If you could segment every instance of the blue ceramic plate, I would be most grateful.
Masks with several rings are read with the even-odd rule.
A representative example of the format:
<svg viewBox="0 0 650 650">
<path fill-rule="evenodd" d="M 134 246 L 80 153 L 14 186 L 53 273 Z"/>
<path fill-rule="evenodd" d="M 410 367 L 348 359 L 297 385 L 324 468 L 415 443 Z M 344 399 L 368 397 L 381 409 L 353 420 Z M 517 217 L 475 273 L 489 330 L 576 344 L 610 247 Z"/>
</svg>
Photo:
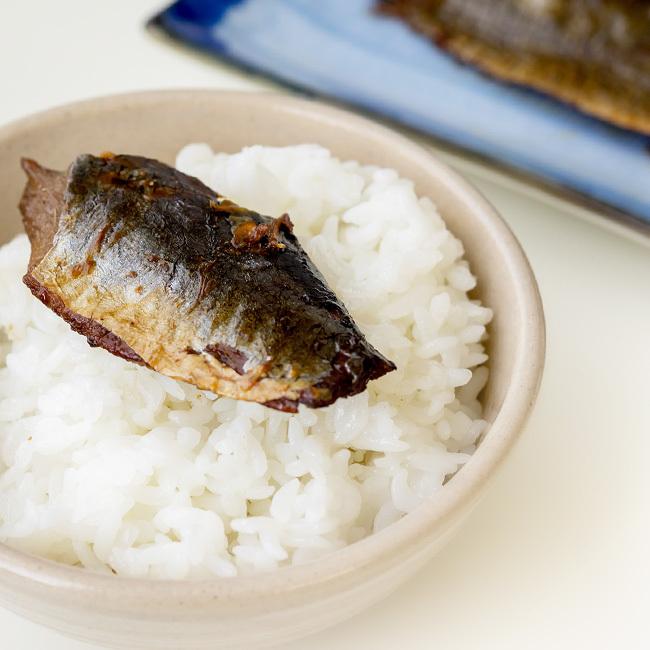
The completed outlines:
<svg viewBox="0 0 650 650">
<path fill-rule="evenodd" d="M 151 20 L 150 25 L 184 42 L 210 52 L 234 64 L 320 95 L 331 97 L 387 117 L 424 132 L 453 145 L 529 175 L 607 208 L 610 213 L 629 215 L 638 223 L 650 224 L 650 154 L 648 138 L 607 125 L 537 93 L 497 82 L 459 63 L 396 20 L 373 14 L 371 0 L 184 0 L 180 0 Z"/>
</svg>

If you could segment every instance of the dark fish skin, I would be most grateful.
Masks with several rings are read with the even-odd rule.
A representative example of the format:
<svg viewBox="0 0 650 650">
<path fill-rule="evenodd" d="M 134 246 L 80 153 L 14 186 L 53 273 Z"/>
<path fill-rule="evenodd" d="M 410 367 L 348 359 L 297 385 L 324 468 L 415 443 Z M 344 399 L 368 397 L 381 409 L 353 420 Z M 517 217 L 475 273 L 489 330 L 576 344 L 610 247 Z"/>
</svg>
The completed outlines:
<svg viewBox="0 0 650 650">
<path fill-rule="evenodd" d="M 295 412 L 299 403 L 318 408 L 363 391 L 368 382 L 394 369 L 394 364 L 372 348 L 293 235 L 289 215 L 275 219 L 247 210 L 220 196 L 199 181 L 157 161 L 134 155 L 80 155 L 65 173 L 45 169 L 30 159 L 21 161 L 28 180 L 20 206 L 25 227 L 33 249 L 25 281 L 31 292 L 95 345 L 124 358 L 224 396 L 261 403 L 282 411 Z"/>
<path fill-rule="evenodd" d="M 460 59 L 498 78 L 537 89 L 570 104 L 583 111 L 624 128 L 650 135 L 650 3 L 646 0 L 495 0 L 488 2 L 477 0 L 378 0 L 377 7 L 380 12 L 398 17 Z"/>
</svg>

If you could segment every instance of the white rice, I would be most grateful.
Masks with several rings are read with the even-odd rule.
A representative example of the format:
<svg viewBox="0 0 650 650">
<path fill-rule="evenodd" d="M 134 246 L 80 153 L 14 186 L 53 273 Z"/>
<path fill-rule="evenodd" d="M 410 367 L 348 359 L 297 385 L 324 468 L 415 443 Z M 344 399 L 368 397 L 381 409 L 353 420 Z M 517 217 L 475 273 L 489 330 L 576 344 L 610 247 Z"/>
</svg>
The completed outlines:
<svg viewBox="0 0 650 650">
<path fill-rule="evenodd" d="M 207 145 L 187 145 L 178 156 L 177 166 L 243 205 L 274 216 L 289 211 L 301 241 L 369 340 L 398 366 L 398 370 L 370 384 L 367 392 L 320 410 L 302 409 L 293 417 L 255 404 L 217 397 L 94 349 L 29 294 L 21 282 L 30 250 L 25 235 L 0 248 L 0 392 L 0 542 L 58 561 L 122 575 L 161 578 L 199 578 L 243 574 L 308 561 L 384 528 L 435 495 L 471 454 L 485 425 L 477 395 L 488 379 L 482 343 L 492 312 L 466 295 L 475 285 L 459 241 L 449 233 L 430 199 L 416 197 L 412 184 L 391 170 L 338 161 L 323 147 L 309 145 L 281 148 L 250 147 L 235 155 L 214 154 Z"/>
</svg>

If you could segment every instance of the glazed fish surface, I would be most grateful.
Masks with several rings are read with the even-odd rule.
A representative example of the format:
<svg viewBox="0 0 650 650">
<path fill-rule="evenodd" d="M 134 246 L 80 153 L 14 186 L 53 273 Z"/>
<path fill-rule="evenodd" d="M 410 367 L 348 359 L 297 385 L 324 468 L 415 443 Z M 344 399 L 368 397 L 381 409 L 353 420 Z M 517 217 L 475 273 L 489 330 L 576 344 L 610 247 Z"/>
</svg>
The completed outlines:
<svg viewBox="0 0 650 650">
<path fill-rule="evenodd" d="M 503 80 L 529 86 L 547 93 L 588 113 L 625 128 L 650 134 L 650 2 L 643 0 L 495 0 L 489 3 L 478 0 L 379 0 L 377 7 L 381 12 L 401 18 L 416 30 L 431 38 L 436 44 L 466 62 Z"/>
<path fill-rule="evenodd" d="M 32 293 L 96 346 L 134 362 L 224 396 L 258 402 L 282 411 L 295 412 L 299 403 L 316 408 L 365 390 L 368 382 L 396 368 L 368 342 L 295 238 L 288 214 L 275 219 L 250 211 L 215 193 L 198 180 L 158 161 L 136 155 L 80 155 L 65 173 L 49 170 L 26 158 L 21 163 L 28 177 L 20 208 L 33 251 L 24 280 Z"/>
</svg>

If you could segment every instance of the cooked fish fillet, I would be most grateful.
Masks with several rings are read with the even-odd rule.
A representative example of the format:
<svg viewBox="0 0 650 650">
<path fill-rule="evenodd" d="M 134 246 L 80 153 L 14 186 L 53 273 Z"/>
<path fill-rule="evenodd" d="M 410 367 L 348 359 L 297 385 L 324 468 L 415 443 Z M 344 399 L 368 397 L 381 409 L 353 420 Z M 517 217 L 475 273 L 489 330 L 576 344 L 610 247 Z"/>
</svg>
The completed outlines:
<svg viewBox="0 0 650 650">
<path fill-rule="evenodd" d="M 247 210 L 220 196 L 197 180 L 157 161 L 137 156 L 107 154 L 79 156 L 65 173 L 45 169 L 33 160 L 22 160 L 28 180 L 20 206 L 33 253 L 24 280 L 34 295 L 67 321 L 91 343 L 133 362 L 144 364 L 164 374 L 229 397 L 259 402 L 280 410 L 295 412 L 299 403 L 316 408 L 364 390 L 368 382 L 396 368 L 367 341 L 293 235 L 288 215 L 275 219 Z"/>
<path fill-rule="evenodd" d="M 504 80 L 532 87 L 573 105 L 583 111 L 625 128 L 650 134 L 650 2 L 642 0 L 495 0 L 488 2 L 478 0 L 378 0 L 379 11 L 402 18 L 416 30 L 431 38 L 437 45 L 482 70 Z"/>
</svg>

